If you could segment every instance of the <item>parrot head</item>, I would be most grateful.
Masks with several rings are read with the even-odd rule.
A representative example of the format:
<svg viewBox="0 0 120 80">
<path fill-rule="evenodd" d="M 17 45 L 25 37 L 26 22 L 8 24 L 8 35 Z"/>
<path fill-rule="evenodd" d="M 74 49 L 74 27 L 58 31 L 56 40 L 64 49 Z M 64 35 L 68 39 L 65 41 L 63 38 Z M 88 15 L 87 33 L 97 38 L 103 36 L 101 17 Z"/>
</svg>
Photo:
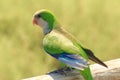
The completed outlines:
<svg viewBox="0 0 120 80">
<path fill-rule="evenodd" d="M 44 9 L 44 10 L 37 11 L 33 16 L 33 24 L 35 24 L 43 28 L 44 34 L 47 34 L 48 33 L 55 27 L 56 19 L 54 15 L 54 14 L 49 11 Z"/>
</svg>

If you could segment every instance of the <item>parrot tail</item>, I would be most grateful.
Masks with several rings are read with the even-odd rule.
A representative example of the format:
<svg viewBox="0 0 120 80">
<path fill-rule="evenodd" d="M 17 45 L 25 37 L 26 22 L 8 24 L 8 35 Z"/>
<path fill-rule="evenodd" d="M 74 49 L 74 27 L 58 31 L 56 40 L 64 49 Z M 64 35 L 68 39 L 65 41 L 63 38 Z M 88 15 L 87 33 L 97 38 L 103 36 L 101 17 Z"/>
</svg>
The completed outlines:
<svg viewBox="0 0 120 80">
<path fill-rule="evenodd" d="M 80 69 L 80 72 L 85 80 L 93 80 L 93 78 L 89 67 L 88 67 L 83 70 L 81 71 Z"/>
</svg>

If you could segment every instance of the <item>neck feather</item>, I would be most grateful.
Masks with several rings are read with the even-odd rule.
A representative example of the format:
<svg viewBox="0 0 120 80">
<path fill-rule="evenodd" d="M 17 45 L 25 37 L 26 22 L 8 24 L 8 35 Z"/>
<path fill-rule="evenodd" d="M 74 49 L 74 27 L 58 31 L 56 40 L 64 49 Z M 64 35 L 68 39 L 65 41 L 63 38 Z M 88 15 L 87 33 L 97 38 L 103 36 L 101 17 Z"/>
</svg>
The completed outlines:
<svg viewBox="0 0 120 80">
<path fill-rule="evenodd" d="M 44 32 L 44 36 L 45 35 L 49 33 L 54 29 L 56 29 L 60 27 L 61 26 L 57 23 L 59 22 L 54 22 L 54 24 L 52 26 L 48 24 L 43 27 Z"/>
</svg>

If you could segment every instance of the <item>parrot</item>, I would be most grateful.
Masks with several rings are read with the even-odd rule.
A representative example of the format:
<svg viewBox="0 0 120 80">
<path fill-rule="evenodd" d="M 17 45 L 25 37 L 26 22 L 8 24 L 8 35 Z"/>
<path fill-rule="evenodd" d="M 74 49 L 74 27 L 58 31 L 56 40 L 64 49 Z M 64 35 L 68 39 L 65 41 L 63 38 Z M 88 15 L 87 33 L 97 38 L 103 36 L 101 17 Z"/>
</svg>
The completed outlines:
<svg viewBox="0 0 120 80">
<path fill-rule="evenodd" d="M 61 25 L 54 14 L 49 10 L 45 9 L 41 9 L 43 10 L 40 10 L 34 13 L 33 18 L 33 24 L 34 24 L 41 27 L 42 28 L 44 37 L 43 38 L 43 47 L 46 53 L 48 53 L 48 54 L 56 59 L 65 66 L 76 69 L 76 70 L 80 72 L 80 73 L 83 77 L 86 80 L 93 80 L 93 79 L 90 68 L 89 63 L 89 59 L 105 67 L 107 67 L 108 66 L 104 63 L 94 55 L 94 54 L 90 49 L 84 48 L 76 38 L 61 26 Z"/>
</svg>

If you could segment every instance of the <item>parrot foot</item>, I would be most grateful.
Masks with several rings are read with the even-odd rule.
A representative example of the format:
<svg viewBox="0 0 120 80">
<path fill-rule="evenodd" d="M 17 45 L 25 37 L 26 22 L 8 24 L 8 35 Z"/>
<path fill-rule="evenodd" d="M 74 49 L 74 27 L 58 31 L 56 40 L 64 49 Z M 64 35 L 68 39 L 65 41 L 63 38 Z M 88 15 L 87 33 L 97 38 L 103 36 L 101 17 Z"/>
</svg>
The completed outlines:
<svg viewBox="0 0 120 80">
<path fill-rule="evenodd" d="M 65 67 L 63 68 L 62 68 L 56 71 L 58 72 L 58 73 L 62 75 L 67 76 L 68 72 L 73 70 L 75 68 Z"/>
<path fill-rule="evenodd" d="M 67 74 L 76 68 L 65 67 L 63 68 L 61 68 L 57 70 L 53 71 L 49 72 L 51 73 L 46 73 L 50 75 L 53 74 L 58 74 L 66 76 L 70 74 Z"/>
</svg>

